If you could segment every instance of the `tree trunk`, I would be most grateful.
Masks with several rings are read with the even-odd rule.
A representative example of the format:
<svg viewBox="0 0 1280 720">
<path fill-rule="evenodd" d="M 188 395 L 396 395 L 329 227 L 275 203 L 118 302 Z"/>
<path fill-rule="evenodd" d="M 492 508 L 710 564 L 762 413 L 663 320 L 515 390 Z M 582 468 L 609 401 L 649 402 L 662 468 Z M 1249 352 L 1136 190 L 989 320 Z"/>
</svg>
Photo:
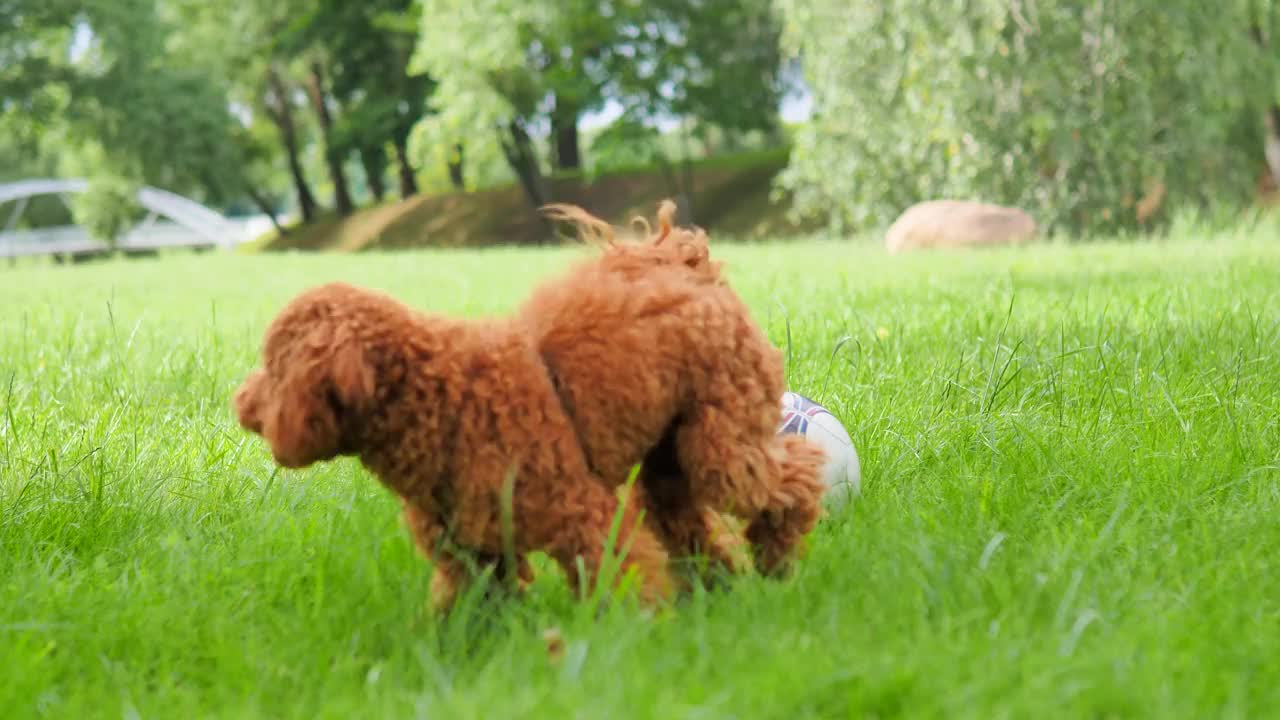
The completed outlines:
<svg viewBox="0 0 1280 720">
<path fill-rule="evenodd" d="M 279 235 L 284 236 L 288 234 L 287 230 L 279 223 L 277 215 L 274 208 L 266 198 L 252 185 L 247 185 L 246 191 L 250 198 L 259 209 L 262 212 L 267 216 Z"/>
<path fill-rule="evenodd" d="M 687 158 L 678 159 L 679 169 L 664 152 L 658 151 L 658 164 L 667 188 L 667 193 L 676 204 L 676 215 L 674 222 L 679 225 L 693 224 L 691 190 L 685 190 L 692 187 L 692 176 Z"/>
<path fill-rule="evenodd" d="M 1264 156 L 1273 182 L 1280 187 L 1280 106 L 1272 100 L 1267 103 L 1267 108 L 1264 118 Z M 1280 10 L 1280 3 L 1268 3 L 1269 7 L 1265 19 L 1261 8 L 1255 3 L 1250 4 L 1251 19 L 1250 32 L 1255 43 L 1264 50 L 1270 50 L 1272 37 L 1276 30 L 1277 14 Z"/>
<path fill-rule="evenodd" d="M 407 136 L 397 136 L 393 141 L 398 169 L 398 174 L 401 198 L 406 199 L 418 193 L 418 188 L 414 171 L 408 160 L 407 145 Z"/>
<path fill-rule="evenodd" d="M 454 153 L 447 161 L 449 177 L 454 188 L 458 190 L 465 190 L 464 173 L 464 148 L 461 142 L 455 144 Z"/>
<path fill-rule="evenodd" d="M 556 166 L 559 171 L 575 171 L 581 169 L 581 161 L 578 126 L 578 114 L 575 109 L 568 107 L 562 109 L 558 108 L 552 118 L 552 126 L 556 155 Z"/>
<path fill-rule="evenodd" d="M 382 147 L 364 148 L 360 152 L 362 165 L 364 169 L 368 186 L 375 203 L 381 203 L 385 196 L 385 190 L 384 173 L 386 165 L 385 152 Z"/>
<path fill-rule="evenodd" d="M 527 197 L 535 209 L 541 208 L 547 202 L 540 171 L 534 154 L 531 140 L 523 126 L 517 121 L 510 121 L 505 133 L 500 133 L 500 141 L 504 155 L 508 163 L 519 179 Z"/>
<path fill-rule="evenodd" d="M 517 176 L 528 200 L 536 212 L 548 203 L 548 198 L 531 140 L 523 125 L 517 120 L 512 120 L 505 129 L 499 129 L 499 141 L 507 162 Z M 552 228 L 550 222 L 540 213 L 538 213 L 549 233 Z"/>
<path fill-rule="evenodd" d="M 686 123 L 681 123 L 682 155 L 681 168 L 683 181 L 680 195 L 677 199 L 677 223 L 684 225 L 689 225 L 695 222 L 693 198 L 695 190 L 695 179 L 692 162 L 692 149 L 689 130 Z"/>
<path fill-rule="evenodd" d="M 1264 155 L 1275 186 L 1280 187 L 1280 106 L 1273 103 L 1268 108 L 1265 121 Z"/>
<path fill-rule="evenodd" d="M 354 208 L 341 158 L 332 146 L 332 118 L 329 111 L 324 84 L 323 66 L 317 61 L 312 61 L 308 78 L 308 89 L 312 104 L 318 118 L 321 127 L 325 159 L 328 166 L 334 187 L 335 207 L 338 213 L 343 216 L 349 215 Z"/>
<path fill-rule="evenodd" d="M 310 223 L 315 219 L 317 210 L 314 196 L 305 177 L 299 156 L 297 137 L 287 90 L 277 71 L 272 67 L 266 74 L 271 97 L 267 100 L 268 114 L 276 125 L 280 133 L 286 152 L 288 165 L 297 196 L 300 213 L 304 223 Z"/>
</svg>

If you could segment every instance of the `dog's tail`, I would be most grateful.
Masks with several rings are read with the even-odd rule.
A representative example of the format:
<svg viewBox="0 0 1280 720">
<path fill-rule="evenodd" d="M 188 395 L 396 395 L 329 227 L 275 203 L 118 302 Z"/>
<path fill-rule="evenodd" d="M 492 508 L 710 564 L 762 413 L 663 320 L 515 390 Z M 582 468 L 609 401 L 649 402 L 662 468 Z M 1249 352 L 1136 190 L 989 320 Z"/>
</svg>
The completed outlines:
<svg viewBox="0 0 1280 720">
<path fill-rule="evenodd" d="M 574 205 L 553 203 L 540 208 L 544 215 L 554 221 L 566 222 L 577 228 L 580 239 L 609 252 L 638 259 L 643 258 L 660 263 L 669 261 L 678 263 L 698 272 L 707 280 L 719 282 L 720 265 L 710 259 L 708 235 L 701 227 L 679 228 L 675 225 L 677 206 L 671 199 L 660 202 L 656 215 L 657 225 L 656 231 L 645 218 L 637 217 L 632 220 L 632 226 L 640 240 L 626 243 L 620 239 L 616 230 L 611 224 Z"/>
<path fill-rule="evenodd" d="M 638 228 L 642 228 L 642 234 L 648 237 L 652 245 L 660 245 L 668 238 L 675 225 L 674 221 L 677 210 L 676 204 L 671 199 L 665 199 L 659 205 L 656 215 L 660 229 L 655 233 L 645 218 L 638 216 L 632 219 L 632 225 Z"/>
<path fill-rule="evenodd" d="M 606 221 L 592 215 L 582 208 L 574 205 L 561 203 L 553 203 L 542 206 L 540 210 L 548 219 L 567 223 L 577 227 L 580 239 L 595 245 L 609 248 L 616 247 L 617 239 L 614 227 Z"/>
<path fill-rule="evenodd" d="M 541 207 L 540 211 L 549 219 L 567 223 L 576 227 L 580 238 L 591 244 L 606 247 L 616 247 L 619 241 L 616 230 L 610 223 L 593 215 L 579 206 L 562 203 L 551 203 Z M 655 246 L 663 244 L 672 234 L 675 229 L 676 204 L 671 199 L 665 199 L 659 205 L 656 215 L 658 226 L 656 232 L 645 218 L 636 215 L 631 224 L 639 236 L 646 238 L 648 243 Z M 705 231 L 697 227 L 679 234 L 688 236 L 684 240 L 695 240 L 704 247 L 707 243 Z"/>
</svg>

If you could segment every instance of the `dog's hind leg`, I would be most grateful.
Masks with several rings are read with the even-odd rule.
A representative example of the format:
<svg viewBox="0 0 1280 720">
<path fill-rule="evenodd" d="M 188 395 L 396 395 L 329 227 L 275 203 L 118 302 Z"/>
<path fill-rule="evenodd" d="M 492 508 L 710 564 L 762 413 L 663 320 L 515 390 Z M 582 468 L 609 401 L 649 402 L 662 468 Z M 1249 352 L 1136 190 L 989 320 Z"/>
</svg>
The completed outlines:
<svg viewBox="0 0 1280 720">
<path fill-rule="evenodd" d="M 641 508 L 630 502 L 618 519 L 619 499 L 603 482 L 591 480 L 573 484 L 552 508 L 540 507 L 544 519 L 539 523 L 545 536 L 531 540 L 535 545 L 544 549 L 562 568 L 575 591 L 592 588 L 604 568 L 607 548 L 615 520 L 619 520 L 612 548 L 613 556 L 621 558 L 613 581 L 615 585 L 634 571 L 638 585 L 638 596 L 647 605 L 659 604 L 671 598 L 674 588 L 668 566 L 668 553 L 649 528 L 637 517 Z"/>
</svg>

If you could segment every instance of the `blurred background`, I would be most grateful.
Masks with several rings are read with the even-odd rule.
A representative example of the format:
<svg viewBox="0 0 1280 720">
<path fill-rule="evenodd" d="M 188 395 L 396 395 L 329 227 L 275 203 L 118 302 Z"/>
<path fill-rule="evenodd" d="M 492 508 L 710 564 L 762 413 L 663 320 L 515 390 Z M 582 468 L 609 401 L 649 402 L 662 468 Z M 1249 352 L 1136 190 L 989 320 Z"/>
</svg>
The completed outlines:
<svg viewBox="0 0 1280 720">
<path fill-rule="evenodd" d="M 683 219 L 735 238 L 776 237 L 821 230 L 853 235 L 881 230 L 913 202 L 966 197 L 1028 210 L 1046 231 L 1080 237 L 1152 231 L 1183 211 L 1223 224 L 1270 206 L 1280 169 L 1277 3 L 1266 0 L 1089 0 L 882 0 L 560 0 L 0 0 L 0 247 L 20 248 L 85 237 L 108 243 L 175 233 L 248 248 L 338 250 L 547 242 L 555 236 L 534 209 L 547 202 L 573 202 L 618 223 L 676 197 Z"/>
</svg>

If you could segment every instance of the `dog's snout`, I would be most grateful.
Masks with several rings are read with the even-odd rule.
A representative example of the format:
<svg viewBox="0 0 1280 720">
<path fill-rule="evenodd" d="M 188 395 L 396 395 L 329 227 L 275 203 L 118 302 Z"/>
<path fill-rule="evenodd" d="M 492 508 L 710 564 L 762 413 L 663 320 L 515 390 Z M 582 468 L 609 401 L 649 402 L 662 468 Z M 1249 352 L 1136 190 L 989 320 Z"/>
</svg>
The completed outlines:
<svg viewBox="0 0 1280 720">
<path fill-rule="evenodd" d="M 256 434 L 262 434 L 262 421 L 260 415 L 260 405 L 259 390 L 264 373 L 260 370 L 255 370 L 243 382 L 234 395 L 234 401 L 239 423 L 247 430 Z"/>
</svg>

